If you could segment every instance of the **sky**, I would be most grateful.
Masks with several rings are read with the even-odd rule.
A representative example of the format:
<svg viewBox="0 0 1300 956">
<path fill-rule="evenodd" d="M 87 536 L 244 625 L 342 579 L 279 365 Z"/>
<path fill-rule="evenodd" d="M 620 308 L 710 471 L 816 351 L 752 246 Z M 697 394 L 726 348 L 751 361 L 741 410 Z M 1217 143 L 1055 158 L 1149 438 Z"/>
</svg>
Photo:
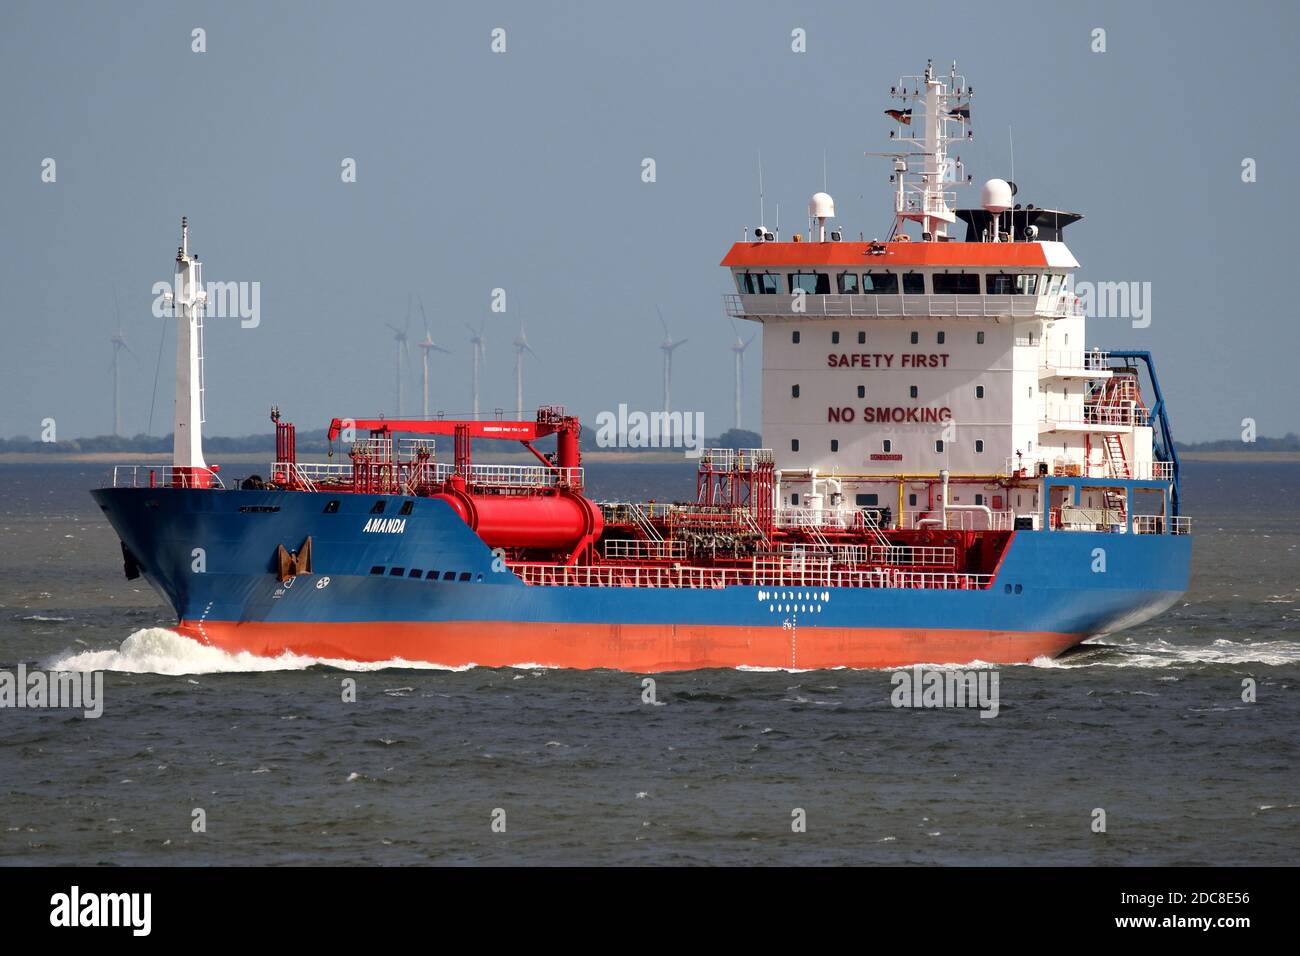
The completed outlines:
<svg viewBox="0 0 1300 956">
<path fill-rule="evenodd" d="M 154 282 L 170 280 L 182 214 L 209 281 L 259 282 L 259 324 L 213 318 L 206 327 L 207 434 L 268 432 L 271 404 L 305 429 L 334 418 L 395 414 L 393 324 L 404 325 L 410 295 L 422 299 L 433 337 L 453 353 L 431 355 L 431 406 L 452 416 L 470 409 L 470 326 L 485 325 L 484 407 L 514 407 L 513 340 L 522 325 L 537 354 L 525 363 L 525 407 L 561 403 L 592 424 L 600 411 L 660 407 L 662 312 L 675 339 L 673 407 L 703 412 L 710 436 L 732 425 L 734 331 L 721 306 L 731 283 L 718 261 L 758 216 L 757 155 L 762 150 L 769 228 L 779 203 L 783 236 L 805 224 L 808 197 L 826 181 L 847 237 L 887 235 L 892 198 L 886 163 L 863 152 L 889 149 L 888 88 L 902 75 L 956 62 L 975 90 L 963 205 L 977 205 L 979 182 L 1011 175 L 1011 141 L 1020 200 L 1085 214 L 1066 234 L 1082 280 L 1151 283 L 1151 324 L 1090 319 L 1088 346 L 1154 351 L 1178 440 L 1236 437 L 1249 417 L 1263 436 L 1300 430 L 1295 244 L 1297 124 L 1296 4 L 1288 3 L 596 3 L 76 3 L 6 1 L 0 14 L 0 436 L 38 435 L 51 417 L 61 439 L 111 432 L 111 336 L 119 324 L 136 357 L 122 355 L 124 431 L 170 432 L 175 332 L 152 313 Z M 747 352 L 745 426 L 758 427 L 760 357 L 757 344 Z M 409 320 L 412 341 L 425 332 L 418 306 Z M 805 31 L 807 52 L 792 51 L 793 30 Z M 492 311 L 494 289 L 505 289 L 505 313 Z M 356 160 L 356 182 L 343 182 L 344 160 Z M 1255 160 L 1256 182 L 1241 181 L 1246 158 Z M 195 28 L 205 30 L 206 52 L 193 52 Z M 492 51 L 495 29 L 505 30 L 505 53 Z M 54 159 L 55 182 L 42 181 L 45 159 Z M 644 159 L 654 159 L 654 182 L 643 182 Z"/>
</svg>

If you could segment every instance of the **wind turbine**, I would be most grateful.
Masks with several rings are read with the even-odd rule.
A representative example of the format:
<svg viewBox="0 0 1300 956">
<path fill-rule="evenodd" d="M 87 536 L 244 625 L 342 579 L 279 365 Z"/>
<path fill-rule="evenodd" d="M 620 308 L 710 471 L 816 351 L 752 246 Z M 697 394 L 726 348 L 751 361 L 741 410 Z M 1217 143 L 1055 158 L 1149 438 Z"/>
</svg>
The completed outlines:
<svg viewBox="0 0 1300 956">
<path fill-rule="evenodd" d="M 410 318 L 410 297 L 408 294 L 408 310 L 404 326 L 400 329 L 391 323 L 384 323 L 393 331 L 396 344 L 396 417 L 401 418 L 404 413 L 402 371 L 404 363 L 409 363 L 410 357 L 408 341 L 408 334 Z"/>
<path fill-rule="evenodd" d="M 523 359 L 525 353 L 531 354 L 540 361 L 540 359 L 528 343 L 522 320 L 520 330 L 513 343 L 515 350 L 516 407 L 517 413 L 517 420 L 523 421 Z"/>
<path fill-rule="evenodd" d="M 743 374 L 743 355 L 745 351 L 754 340 L 757 333 L 751 334 L 748 340 L 744 340 L 740 334 L 734 318 L 731 318 L 733 329 L 736 333 L 736 340 L 730 347 L 735 356 L 735 422 L 734 426 L 738 431 L 742 426 Z"/>
<path fill-rule="evenodd" d="M 421 297 L 418 301 L 425 329 L 425 338 L 417 344 L 422 351 L 422 357 L 423 375 L 422 380 L 423 394 L 422 417 L 427 420 L 429 416 L 429 354 L 431 350 L 446 354 L 451 354 L 451 350 L 435 343 L 431 336 Z"/>
<path fill-rule="evenodd" d="M 656 307 L 660 320 L 665 332 L 665 338 L 659 347 L 663 352 L 663 395 L 664 409 L 665 413 L 671 412 L 671 379 L 672 355 L 675 349 L 686 343 L 687 339 L 674 341 L 669 331 L 660 309 Z"/>
<path fill-rule="evenodd" d="M 473 411 L 476 418 L 479 414 L 480 406 L 480 371 L 485 358 L 485 341 L 483 334 L 485 323 L 481 322 L 477 330 L 469 323 L 465 323 L 471 334 L 470 341 L 473 347 L 472 382 Z"/>
<path fill-rule="evenodd" d="M 113 434 L 119 437 L 122 433 L 120 399 L 120 385 L 119 352 L 125 351 L 138 361 L 138 357 L 127 345 L 121 325 L 121 320 L 115 288 L 114 289 L 114 306 L 117 323 L 117 330 L 110 340 L 113 347 L 113 355 L 111 365 L 113 384 Z"/>
</svg>

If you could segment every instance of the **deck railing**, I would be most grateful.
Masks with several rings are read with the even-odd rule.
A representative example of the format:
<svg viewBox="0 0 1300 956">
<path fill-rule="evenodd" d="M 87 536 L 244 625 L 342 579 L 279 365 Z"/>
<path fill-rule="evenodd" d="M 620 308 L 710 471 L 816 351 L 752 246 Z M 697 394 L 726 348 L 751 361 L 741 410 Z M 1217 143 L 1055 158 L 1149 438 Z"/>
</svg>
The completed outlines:
<svg viewBox="0 0 1300 956">
<path fill-rule="evenodd" d="M 891 318 L 896 317 L 967 317 L 976 318 L 1009 316 L 1024 317 L 1039 316 L 1060 317 L 1082 315 L 1082 311 L 1075 299 L 1061 296 L 1052 298 L 1029 295 L 961 295 L 939 294 L 901 295 L 873 294 L 809 294 L 799 297 L 787 294 L 733 294 L 724 294 L 724 309 L 729 316 L 736 318 L 750 316 Z M 796 298 L 802 300 L 802 310 L 795 310 Z"/>
<path fill-rule="evenodd" d="M 967 590 L 988 588 L 993 575 L 890 569 L 858 570 L 838 570 L 832 568 L 829 560 L 807 560 L 800 562 L 755 558 L 751 566 L 724 567 L 674 566 L 657 567 L 612 565 L 574 566 L 543 564 L 515 564 L 510 568 L 526 584 L 534 586 L 679 588 L 684 589 L 720 589 L 733 586 L 762 587 L 797 587 Z"/>
<path fill-rule="evenodd" d="M 225 487 L 221 479 L 214 470 L 205 467 L 179 466 L 156 464 L 114 465 L 112 479 L 113 487 L 154 488 L 208 488 L 221 490 Z"/>
</svg>

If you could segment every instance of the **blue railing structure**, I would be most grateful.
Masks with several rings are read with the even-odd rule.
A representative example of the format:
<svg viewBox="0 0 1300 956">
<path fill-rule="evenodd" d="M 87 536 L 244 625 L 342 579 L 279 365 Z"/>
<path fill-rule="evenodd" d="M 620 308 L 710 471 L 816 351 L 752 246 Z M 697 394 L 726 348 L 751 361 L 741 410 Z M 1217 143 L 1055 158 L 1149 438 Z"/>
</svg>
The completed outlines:
<svg viewBox="0 0 1300 956">
<path fill-rule="evenodd" d="M 1157 461 L 1172 463 L 1172 491 L 1171 496 L 1172 516 L 1180 515 L 1180 467 L 1163 396 L 1151 353 L 1147 351 L 1113 351 L 1109 353 L 1111 359 L 1125 359 L 1139 361 L 1144 364 L 1151 384 L 1154 403 L 1150 406 L 1148 424 L 1154 429 L 1153 453 Z"/>
</svg>

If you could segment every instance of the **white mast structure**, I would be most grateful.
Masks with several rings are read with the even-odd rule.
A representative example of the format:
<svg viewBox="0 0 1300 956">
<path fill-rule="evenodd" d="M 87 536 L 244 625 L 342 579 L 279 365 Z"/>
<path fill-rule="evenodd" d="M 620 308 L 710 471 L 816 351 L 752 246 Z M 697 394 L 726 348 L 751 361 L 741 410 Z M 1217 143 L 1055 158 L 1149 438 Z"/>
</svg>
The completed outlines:
<svg viewBox="0 0 1300 956">
<path fill-rule="evenodd" d="M 948 160 L 948 147 L 953 143 L 973 140 L 973 133 L 969 128 L 971 90 L 966 84 L 965 76 L 957 74 L 955 61 L 947 79 L 936 77 L 930 60 L 923 76 L 903 76 L 890 95 L 909 105 L 906 109 L 889 111 L 900 125 L 890 136 L 912 147 L 908 152 L 866 154 L 894 158 L 892 182 L 896 183 L 894 236 L 899 234 L 908 220 L 920 223 L 923 241 L 940 241 L 947 238 L 948 227 L 956 222 L 955 193 L 943 187 L 969 184 L 960 159 Z M 917 137 L 915 122 L 922 122 L 922 138 Z M 912 127 L 912 133 L 901 135 L 902 125 Z"/>
<path fill-rule="evenodd" d="M 166 296 L 172 299 L 172 313 L 177 322 L 177 352 L 174 421 L 173 482 L 191 487 L 206 487 L 212 480 L 202 452 L 202 425 L 204 420 L 203 345 L 203 316 L 207 296 L 202 283 L 202 268 L 197 255 L 191 253 L 188 247 L 188 217 L 181 217 L 181 242 L 176 258 L 173 293 Z"/>
</svg>

